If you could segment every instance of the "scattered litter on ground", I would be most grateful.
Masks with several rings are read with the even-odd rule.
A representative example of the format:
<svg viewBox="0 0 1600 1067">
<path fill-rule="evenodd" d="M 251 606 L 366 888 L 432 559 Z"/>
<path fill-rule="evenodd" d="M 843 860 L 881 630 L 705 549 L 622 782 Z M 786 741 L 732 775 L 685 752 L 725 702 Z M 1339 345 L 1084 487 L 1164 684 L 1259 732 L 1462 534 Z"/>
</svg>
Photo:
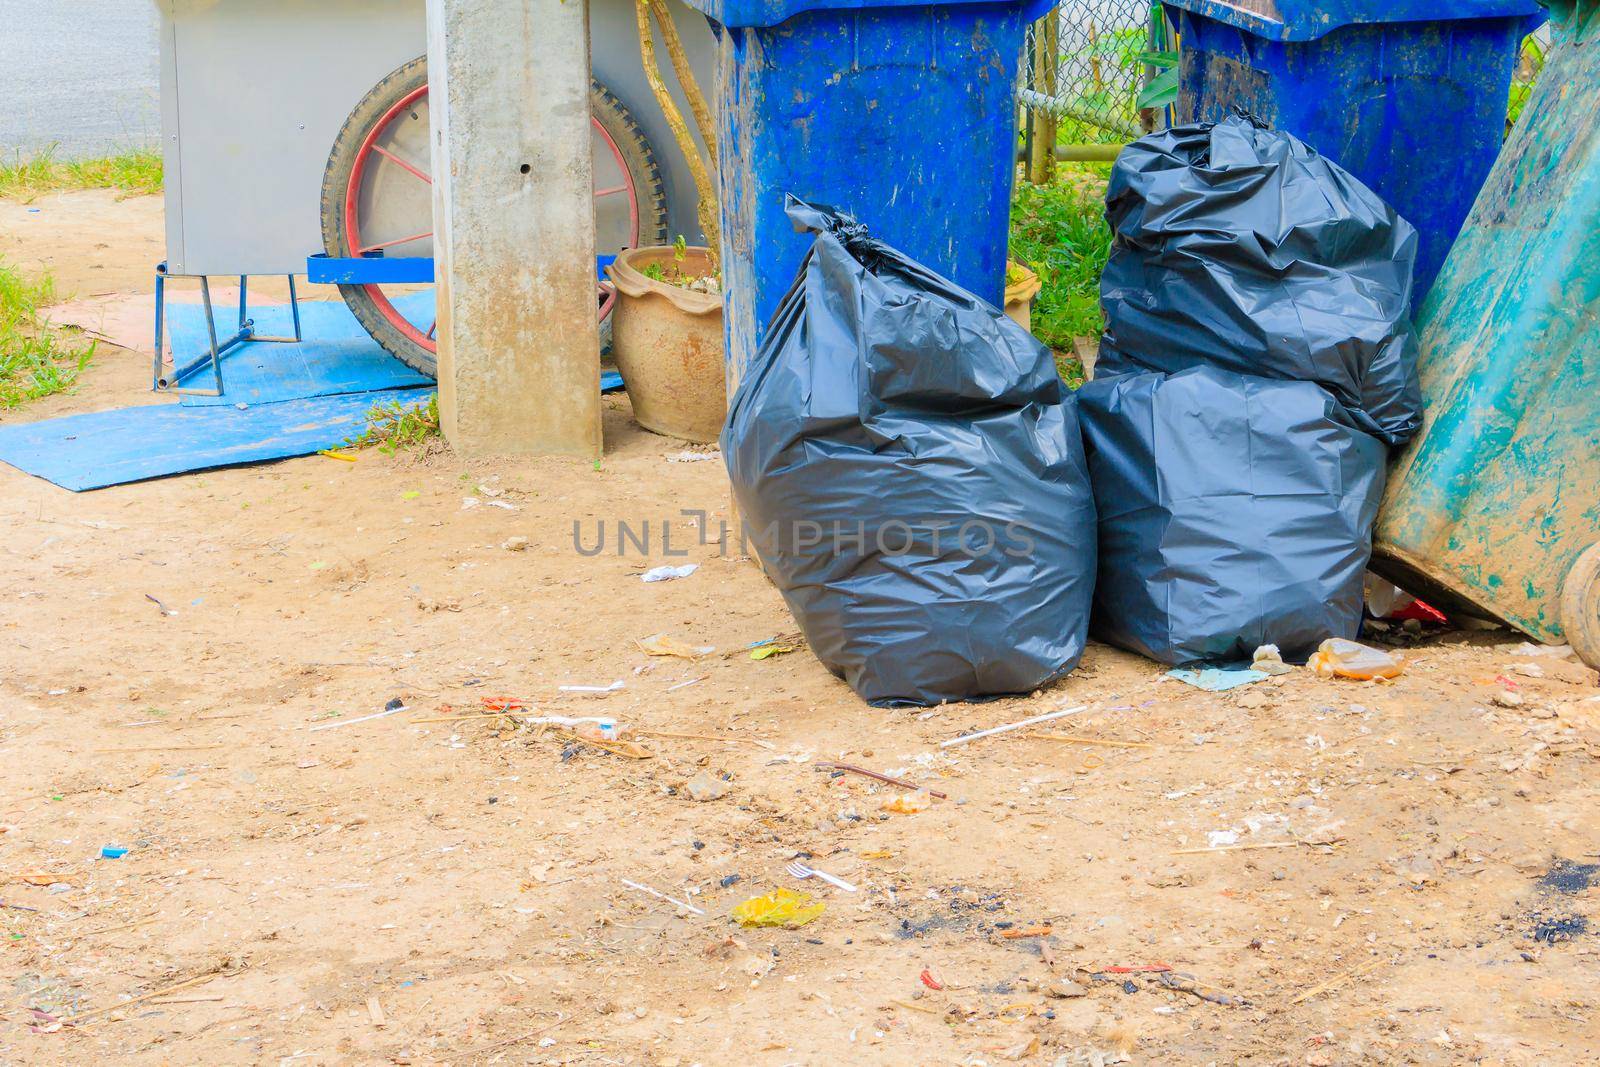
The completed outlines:
<svg viewBox="0 0 1600 1067">
<path fill-rule="evenodd" d="M 698 676 L 675 684 L 668 687 L 666 691 L 670 692 L 685 688 L 706 680 L 707 676 Z"/>
<path fill-rule="evenodd" d="M 145 599 L 156 605 L 161 615 L 165 617 L 176 616 L 176 612 L 166 607 L 164 603 L 153 595 L 144 593 Z"/>
<path fill-rule="evenodd" d="M 948 799 L 947 794 L 938 790 L 926 789 L 902 778 L 895 777 L 855 765 L 854 764 L 835 762 L 819 762 L 816 769 L 832 772 L 846 772 L 860 775 L 913 792 L 924 792 L 937 799 Z"/>
<path fill-rule="evenodd" d="M 1046 924 L 1032 926 L 1007 928 L 1000 932 L 1001 938 L 1007 940 L 1019 940 L 1049 937 L 1053 932 L 1053 926 Z"/>
<path fill-rule="evenodd" d="M 634 890 L 645 893 L 673 904 L 696 915 L 706 915 L 705 911 L 686 901 L 675 898 L 651 887 L 626 879 L 620 879 L 622 885 Z"/>
<path fill-rule="evenodd" d="M 727 782 L 718 776 L 706 771 L 702 771 L 691 778 L 684 784 L 684 792 L 693 800 L 699 802 L 708 802 L 720 799 L 727 794 Z"/>
<path fill-rule="evenodd" d="M 1279 676 L 1291 673 L 1294 668 L 1283 661 L 1279 648 L 1273 644 L 1266 644 L 1256 648 L 1253 654 L 1251 669 L 1255 670 L 1270 676 Z"/>
<path fill-rule="evenodd" d="M 1098 739 L 1064 734 L 1048 731 L 1042 731 L 1035 736 L 1058 743 L 1105 747 L 1136 749 L 1152 749 L 1158 746 L 1148 743 Z"/>
<path fill-rule="evenodd" d="M 1291 1000 L 1291 1005 L 1297 1005 L 1332 989 L 1345 982 L 1372 972 L 1385 965 L 1386 959 L 1379 958 L 1353 969 L 1340 974 L 1303 991 Z"/>
<path fill-rule="evenodd" d="M 761 649 L 774 646 L 783 647 L 787 651 L 791 651 L 804 644 L 804 638 L 802 634 L 797 632 L 779 634 L 752 642 L 744 646 L 725 653 L 726 657 L 737 657 L 749 652 L 752 659 L 760 659 L 766 657 L 755 655 Z"/>
<path fill-rule="evenodd" d="M 1174 850 L 1171 855 L 1193 855 L 1209 853 L 1243 851 L 1296 847 L 1302 843 L 1298 841 L 1281 841 L 1277 842 L 1242 843 L 1238 844 L 1231 843 L 1201 848 L 1193 848 Z"/>
<path fill-rule="evenodd" d="M 410 709 L 398 698 L 390 700 L 382 711 L 351 719 L 328 722 L 309 727 L 307 732 L 315 732 L 334 729 L 369 721 L 384 718 Z"/>
<path fill-rule="evenodd" d="M 811 878 L 817 878 L 844 891 L 852 893 L 860 892 L 858 887 L 836 876 L 812 867 L 797 860 L 787 864 L 785 868 L 788 873 L 797 878 L 803 880 Z"/>
<path fill-rule="evenodd" d="M 641 581 L 648 583 L 668 581 L 682 578 L 692 575 L 700 565 L 691 563 L 678 566 L 664 565 L 653 568 L 641 574 Z"/>
<path fill-rule="evenodd" d="M 1573 654 L 1571 646 L 1566 644 L 1558 645 L 1537 645 L 1527 642 L 1522 642 L 1510 649 L 1509 654 L 1513 656 L 1526 657 L 1550 657 L 1560 659 L 1572 658 Z"/>
<path fill-rule="evenodd" d="M 1262 681 L 1270 676 L 1265 672 L 1253 669 L 1231 669 L 1207 667 L 1200 669 L 1175 669 L 1167 672 L 1165 676 L 1209 692 L 1221 692 Z"/>
<path fill-rule="evenodd" d="M 468 510 L 483 506 L 493 507 L 511 511 L 518 510 L 517 506 L 502 499 L 485 499 L 475 496 L 470 496 L 462 499 L 461 510 Z"/>
<path fill-rule="evenodd" d="M 1404 668 L 1404 660 L 1401 656 L 1342 638 L 1329 638 L 1322 643 L 1306 664 L 1319 678 L 1337 677 L 1358 680 L 1392 679 L 1400 675 Z"/>
<path fill-rule="evenodd" d="M 784 654 L 790 653 L 795 650 L 793 646 L 777 644 L 768 644 L 751 651 L 749 656 L 753 660 L 763 660 Z"/>
<path fill-rule="evenodd" d="M 885 799 L 880 806 L 881 810 L 895 814 L 915 814 L 928 810 L 932 805 L 932 794 L 929 790 L 918 789 Z"/>
<path fill-rule="evenodd" d="M 125 847 L 113 846 L 102 846 L 99 854 L 102 859 L 121 859 L 129 852 L 129 848 Z"/>
<path fill-rule="evenodd" d="M 566 684 L 558 686 L 559 692 L 585 694 L 606 694 L 620 690 L 625 687 L 624 681 L 618 680 L 606 686 Z"/>
<path fill-rule="evenodd" d="M 530 546 L 531 542 L 528 537 L 519 535 L 508 538 L 501 544 L 501 548 L 507 551 L 520 552 L 527 550 Z"/>
<path fill-rule="evenodd" d="M 741 925 L 747 927 L 773 927 L 796 928 L 806 925 L 824 912 L 826 905 L 807 894 L 781 888 L 760 896 L 751 898 L 735 906 L 730 916 Z"/>
<path fill-rule="evenodd" d="M 775 747 L 772 743 L 761 739 L 722 735 L 642 729 L 633 731 L 639 736 L 672 739 L 713 741 L 734 744 L 744 744 L 771 750 Z"/>
<path fill-rule="evenodd" d="M 707 656 L 716 651 L 714 646 L 696 646 L 687 644 L 662 632 L 635 641 L 638 647 L 648 655 L 653 656 L 682 658 L 692 660 Z"/>
<path fill-rule="evenodd" d="M 705 451 L 685 450 L 666 456 L 668 462 L 681 463 L 692 463 L 722 459 L 722 453 L 717 449 L 712 449 Z"/>
<path fill-rule="evenodd" d="M 206 972 L 188 979 L 163 986 L 156 990 L 115 1003 L 75 1014 L 60 1021 L 65 1025 L 79 1025 L 85 1020 L 110 1012 L 130 1007 L 140 1003 L 214 980 L 235 975 L 246 969 L 249 964 L 230 960 Z"/>
<path fill-rule="evenodd" d="M 1087 705 L 1081 705 L 1070 708 L 1062 709 L 1023 720 L 962 735 L 940 742 L 940 747 L 945 748 L 967 743 L 975 740 L 1009 732 L 1046 722 L 1078 714 L 1087 710 Z"/>
</svg>

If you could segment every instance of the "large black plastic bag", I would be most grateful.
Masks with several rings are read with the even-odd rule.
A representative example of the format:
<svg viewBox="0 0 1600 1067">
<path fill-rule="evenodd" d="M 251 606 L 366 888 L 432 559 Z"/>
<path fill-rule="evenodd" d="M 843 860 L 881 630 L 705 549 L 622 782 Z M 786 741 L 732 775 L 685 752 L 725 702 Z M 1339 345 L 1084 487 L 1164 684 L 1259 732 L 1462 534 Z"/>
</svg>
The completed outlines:
<svg viewBox="0 0 1600 1067">
<path fill-rule="evenodd" d="M 1197 368 L 1169 375 L 1149 371 L 1093 380 L 1077 391 L 1100 524 L 1098 585 L 1095 596 L 1095 636 L 1169 664 L 1247 660 L 1260 644 L 1276 643 L 1286 659 L 1304 660 L 1325 637 L 1356 638 L 1361 618 L 1363 574 L 1371 551 L 1371 532 L 1384 482 L 1387 446 L 1359 429 L 1327 392 L 1315 384 L 1245 376 L 1211 368 Z"/>
<path fill-rule="evenodd" d="M 788 211 L 797 228 L 816 232 L 814 243 L 772 322 L 761 350 L 736 390 L 721 441 L 734 492 L 754 549 L 822 662 L 873 705 L 926 704 L 1029 691 L 1075 667 L 1084 649 L 1095 569 L 1095 518 L 1075 406 L 1061 385 L 1049 351 L 997 309 L 873 238 L 852 218 L 790 198 Z"/>
<path fill-rule="evenodd" d="M 1316 382 L 1327 388 L 1363 427 L 1394 446 L 1407 442 L 1420 427 L 1421 401 L 1410 309 L 1416 238 L 1415 229 L 1357 179 L 1288 133 L 1263 129 L 1241 116 L 1217 123 L 1177 127 L 1146 136 L 1125 147 L 1115 163 L 1107 190 L 1107 218 L 1116 236 L 1100 289 L 1107 322 L 1095 372 L 1102 375 L 1137 370 L 1176 371 L 1201 364 L 1273 378 Z"/>
</svg>

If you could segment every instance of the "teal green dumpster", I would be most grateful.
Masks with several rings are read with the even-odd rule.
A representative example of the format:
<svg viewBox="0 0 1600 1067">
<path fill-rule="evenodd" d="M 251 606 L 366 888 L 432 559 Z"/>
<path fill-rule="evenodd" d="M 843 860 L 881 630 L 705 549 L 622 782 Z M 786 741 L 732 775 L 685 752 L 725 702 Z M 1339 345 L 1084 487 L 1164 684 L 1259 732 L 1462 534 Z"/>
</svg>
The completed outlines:
<svg viewBox="0 0 1600 1067">
<path fill-rule="evenodd" d="M 1425 404 L 1424 430 L 1393 467 L 1376 534 L 1373 568 L 1426 599 L 1501 620 L 1544 642 L 1568 641 L 1588 664 L 1600 665 L 1600 392 L 1600 33 L 1596 5 L 1550 0 L 1553 42 L 1542 74 L 1419 314 L 1420 372 Z"/>
<path fill-rule="evenodd" d="M 1277 0 L 1247 3 L 1222 0 L 1164 0 L 1177 13 L 1181 45 L 1179 121 L 1218 121 L 1239 106 L 1272 126 L 1294 134 L 1354 174 L 1397 209 L 1419 232 L 1414 291 L 1421 302 L 1494 160 L 1504 135 L 1508 90 L 1523 37 L 1543 20 L 1542 10 L 1534 0 Z"/>
<path fill-rule="evenodd" d="M 687 0 L 710 19 L 717 39 L 717 97 L 727 373 L 730 396 L 811 242 L 795 232 L 785 213 L 786 194 L 843 210 L 870 228 L 874 236 L 994 304 L 1001 303 L 1016 148 L 1015 89 L 1025 25 L 1053 7 L 1053 0 L 941 0 Z"/>
</svg>

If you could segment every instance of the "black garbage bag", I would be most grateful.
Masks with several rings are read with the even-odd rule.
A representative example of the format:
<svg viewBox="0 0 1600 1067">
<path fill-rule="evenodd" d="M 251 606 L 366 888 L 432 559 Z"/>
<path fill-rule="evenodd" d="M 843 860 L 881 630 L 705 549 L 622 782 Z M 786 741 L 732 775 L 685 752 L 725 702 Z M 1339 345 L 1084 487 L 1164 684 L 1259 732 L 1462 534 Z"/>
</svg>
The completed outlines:
<svg viewBox="0 0 1600 1067">
<path fill-rule="evenodd" d="M 1108 184 L 1106 215 L 1115 239 L 1100 288 L 1106 324 L 1096 369 L 1102 375 L 1138 370 L 1176 371 L 1202 365 L 1273 378 L 1315 382 L 1327 388 L 1361 426 L 1393 446 L 1407 442 L 1421 426 L 1421 400 L 1410 308 L 1417 233 L 1390 206 L 1353 176 L 1288 133 L 1266 130 L 1242 116 L 1220 122 L 1170 128 L 1141 138 L 1121 151 Z"/>
<path fill-rule="evenodd" d="M 1095 514 L 1074 403 L 1061 385 L 1049 350 L 994 307 L 872 237 L 849 216 L 789 198 L 788 212 L 797 229 L 815 231 L 814 243 L 733 398 L 720 442 L 749 541 L 821 661 L 872 705 L 928 704 L 1029 691 L 1074 668 L 1084 649 L 1095 569 Z"/>
<path fill-rule="evenodd" d="M 1170 664 L 1248 660 L 1258 645 L 1276 643 L 1287 660 L 1302 661 L 1327 637 L 1356 638 L 1361 619 L 1363 575 L 1371 551 L 1371 532 L 1384 484 L 1387 446 L 1361 429 L 1328 393 L 1316 384 L 1260 378 L 1204 367 L 1167 375 L 1149 371 L 1095 379 L 1077 391 L 1099 520 L 1099 576 L 1095 597 L 1094 634 L 1103 640 Z"/>
</svg>

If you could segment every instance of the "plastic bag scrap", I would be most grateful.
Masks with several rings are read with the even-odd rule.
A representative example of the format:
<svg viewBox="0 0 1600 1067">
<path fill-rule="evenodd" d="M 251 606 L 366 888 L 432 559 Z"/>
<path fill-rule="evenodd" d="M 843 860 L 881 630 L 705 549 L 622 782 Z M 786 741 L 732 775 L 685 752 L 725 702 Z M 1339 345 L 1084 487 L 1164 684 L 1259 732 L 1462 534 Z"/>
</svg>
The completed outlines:
<svg viewBox="0 0 1600 1067">
<path fill-rule="evenodd" d="M 1258 645 L 1276 644 L 1285 660 L 1302 662 L 1328 637 L 1356 638 L 1362 614 L 1363 575 L 1371 551 L 1371 531 L 1384 484 L 1386 446 L 1357 428 L 1344 410 L 1318 385 L 1253 377 L 1202 367 L 1170 375 L 1148 372 L 1092 380 L 1077 392 L 1100 523 L 1099 570 L 1094 627 L 1097 637 L 1169 664 L 1249 661 Z"/>
<path fill-rule="evenodd" d="M 1314 382 L 1329 390 L 1362 428 L 1394 446 L 1406 443 L 1421 426 L 1421 397 L 1416 366 L 1416 341 L 1409 317 L 1417 239 L 1414 228 L 1356 178 L 1288 133 L 1265 129 L 1240 115 L 1218 123 L 1176 127 L 1140 138 L 1120 152 L 1108 184 L 1106 217 L 1116 236 L 1100 289 L 1107 323 L 1095 371 L 1101 376 L 1137 370 L 1177 371 L 1203 365 L 1264 377 Z"/>
<path fill-rule="evenodd" d="M 1084 649 L 1095 566 L 1095 517 L 1074 402 L 1060 382 L 1049 351 L 999 310 L 874 238 L 852 217 L 789 197 L 788 212 L 797 229 L 815 232 L 814 242 L 733 399 L 721 446 L 749 540 L 820 660 L 872 705 L 928 704 L 1030 691 L 1075 667 Z"/>
<path fill-rule="evenodd" d="M 814 900 L 810 895 L 781 888 L 762 896 L 751 898 L 735 906 L 730 913 L 732 918 L 747 927 L 765 927 L 769 926 L 796 928 L 811 922 L 825 911 L 826 903 Z"/>
</svg>

